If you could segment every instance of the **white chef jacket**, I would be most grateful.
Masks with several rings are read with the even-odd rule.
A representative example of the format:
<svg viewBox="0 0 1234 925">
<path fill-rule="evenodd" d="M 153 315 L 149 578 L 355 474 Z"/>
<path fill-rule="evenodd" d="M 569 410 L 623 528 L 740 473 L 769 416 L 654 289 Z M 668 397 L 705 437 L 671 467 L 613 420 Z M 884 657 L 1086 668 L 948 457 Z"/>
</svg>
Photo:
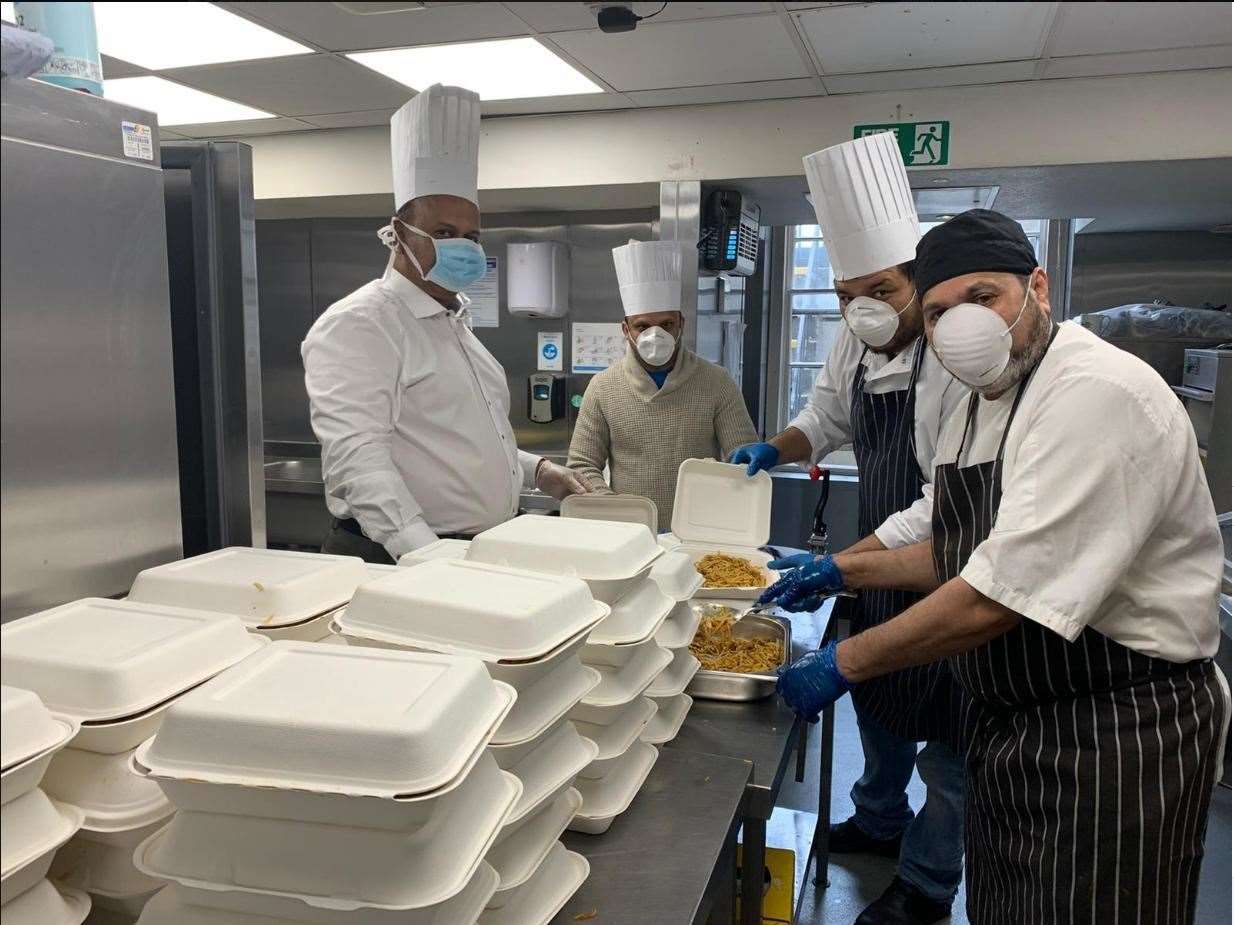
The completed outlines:
<svg viewBox="0 0 1234 925">
<path fill-rule="evenodd" d="M 508 419 L 510 398 L 504 370 L 457 313 L 448 311 L 390 266 L 383 275 L 330 306 L 312 327 L 301 346 L 313 428 L 322 446 L 322 465 L 328 509 L 338 519 L 354 517 L 368 537 L 383 545 L 394 558 L 433 540 L 438 533 L 475 533 L 514 516 L 522 486 L 531 486 L 540 457 L 519 451 Z"/>
<path fill-rule="evenodd" d="M 1136 651 L 1178 663 L 1214 654 L 1218 644 L 1217 604 L 1224 551 L 1192 424 L 1180 401 L 1156 372 L 1140 360 L 1071 322 L 1063 324 L 1027 388 L 1008 434 L 1002 471 L 1002 497 L 992 533 L 975 550 L 960 576 L 980 593 L 1074 641 L 1086 625 Z M 980 400 L 977 420 L 965 443 L 961 466 L 994 460 L 1015 394 L 1014 388 L 995 401 Z M 954 463 L 964 429 L 967 401 L 946 423 L 936 463 Z M 902 541 L 929 539 L 930 531 L 917 529 L 922 513 L 895 514 L 881 528 Z M 932 510 L 932 484 L 914 508 Z"/>
<path fill-rule="evenodd" d="M 889 358 L 866 347 L 846 326 L 842 326 L 825 365 L 817 377 L 807 406 L 788 424 L 803 433 L 811 444 L 813 462 L 852 442 L 851 404 L 852 390 L 858 362 L 865 366 L 864 393 L 883 394 L 907 389 L 911 378 L 912 366 L 920 341 L 915 340 L 896 355 Z M 914 431 L 916 460 L 925 481 L 930 482 L 939 434 L 950 413 L 968 396 L 968 389 L 943 367 L 933 352 L 926 347 L 916 386 Z M 929 533 L 930 518 L 928 508 L 916 529 Z M 914 507 L 903 514 L 910 521 L 920 521 L 923 514 Z"/>
</svg>

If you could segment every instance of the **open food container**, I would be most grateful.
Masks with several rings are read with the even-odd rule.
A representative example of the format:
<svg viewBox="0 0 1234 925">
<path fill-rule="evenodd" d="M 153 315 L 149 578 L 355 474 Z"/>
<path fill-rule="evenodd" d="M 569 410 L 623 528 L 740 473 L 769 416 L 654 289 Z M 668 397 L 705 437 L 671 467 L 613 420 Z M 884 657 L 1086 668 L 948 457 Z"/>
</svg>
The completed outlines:
<svg viewBox="0 0 1234 925">
<path fill-rule="evenodd" d="M 58 887 L 49 880 L 43 878 L 27 890 L 4 905 L 3 918 L 5 925 L 80 925 L 92 909 L 89 894 L 72 888 Z"/>
<path fill-rule="evenodd" d="M 40 789 L 36 788 L 0 807 L 0 824 L 3 834 L 0 844 L 0 904 L 4 904 L 33 886 L 45 876 L 55 853 L 81 826 L 83 815 L 76 807 L 53 801 Z"/>
<path fill-rule="evenodd" d="M 597 707 L 613 707 L 628 703 L 638 697 L 648 688 L 659 673 L 669 666 L 673 659 L 672 653 L 662 648 L 652 639 L 643 643 L 627 646 L 588 645 L 583 648 L 582 661 L 602 674 L 601 683 L 582 699 L 584 705 Z"/>
<path fill-rule="evenodd" d="M 780 663 L 765 672 L 741 673 L 701 668 L 697 671 L 685 691 L 696 698 L 733 701 L 748 701 L 760 699 L 774 694 L 778 670 L 792 662 L 792 627 L 788 619 L 764 614 L 747 614 L 736 621 L 732 628 L 733 637 L 774 640 L 780 644 L 782 653 Z M 717 601 L 715 605 L 727 605 L 739 612 L 743 602 L 735 601 L 727 602 Z"/>
<path fill-rule="evenodd" d="M 83 831 L 91 832 L 96 841 L 107 842 L 128 832 L 163 820 L 173 812 L 174 808 L 157 784 L 136 774 L 130 770 L 130 753 L 102 754 L 70 748 L 62 751 L 51 765 L 43 785 L 46 792 L 55 799 L 76 806 L 84 812 Z"/>
<path fill-rule="evenodd" d="M 436 559 L 462 559 L 466 557 L 471 541 L 458 539 L 444 538 L 411 551 L 400 557 L 398 561 L 398 567 L 405 567 Z"/>
<path fill-rule="evenodd" d="M 590 871 L 589 863 L 581 855 L 569 851 L 560 843 L 556 843 L 536 871 L 524 884 L 505 895 L 490 900 L 490 907 L 479 917 L 477 925 L 544 925 L 550 921 L 585 881 Z"/>
<path fill-rule="evenodd" d="M 693 640 L 702 618 L 702 610 L 688 601 L 682 601 L 677 603 L 666 621 L 657 632 L 655 637 L 656 641 L 661 647 L 672 650 L 688 647 Z"/>
<path fill-rule="evenodd" d="M 486 744 L 513 704 L 515 693 L 508 685 L 492 680 L 479 659 L 424 653 L 279 641 L 177 701 L 168 712 L 158 736 L 138 750 L 136 760 L 156 776 L 234 785 L 389 798 L 423 793 L 442 787 L 475 760 L 475 751 Z"/>
<path fill-rule="evenodd" d="M 78 733 L 78 724 L 71 719 L 50 713 L 35 692 L 8 686 L 0 686 L 0 738 L 2 742 L 3 770 L 0 774 L 0 804 L 6 804 L 38 787 L 55 755 Z"/>
<path fill-rule="evenodd" d="M 646 577 L 626 592 L 611 608 L 611 613 L 592 630 L 588 642 L 594 644 L 621 645 L 639 643 L 653 636 L 664 622 L 674 607 L 674 600 L 663 593 L 657 583 Z"/>
<path fill-rule="evenodd" d="M 614 603 L 648 573 L 663 552 L 649 532 L 636 524 L 524 515 L 512 519 L 479 534 L 472 540 L 467 560 L 580 578 L 587 583 L 595 599 L 610 604 Z"/>
<path fill-rule="evenodd" d="M 489 905 L 502 904 L 509 898 L 509 892 L 525 883 L 541 864 L 582 805 L 582 796 L 570 786 L 518 823 L 505 827 L 485 859 L 498 873 L 500 880 L 498 891 L 501 895 L 495 895 Z"/>
<path fill-rule="evenodd" d="M 134 854 L 137 867 L 147 875 L 203 889 L 236 890 L 300 898 L 312 904 L 341 911 L 371 905 L 391 909 L 419 908 L 444 902 L 465 889 L 523 791 L 515 775 L 501 773 L 489 793 L 471 793 L 471 799 L 459 802 L 450 818 L 410 832 L 247 816 L 180 811 L 167 826 L 144 841 Z"/>
<path fill-rule="evenodd" d="M 667 596 L 678 602 L 684 602 L 694 597 L 704 583 L 704 578 L 695 567 L 693 557 L 679 548 L 668 549 L 651 569 L 650 576 Z"/>
<path fill-rule="evenodd" d="M 560 517 L 566 518 L 642 524 L 647 527 L 654 538 L 658 532 L 658 508 L 649 498 L 631 494 L 575 494 L 562 499 L 560 507 Z"/>
<path fill-rule="evenodd" d="M 685 693 L 673 697 L 656 699 L 657 711 L 640 736 L 643 742 L 653 745 L 662 745 L 672 740 L 678 734 L 693 703 L 693 699 Z"/>
<path fill-rule="evenodd" d="M 593 600 L 586 585 L 578 579 L 462 560 L 438 559 L 411 566 L 360 587 L 348 607 L 336 619 L 342 634 L 431 651 L 473 656 L 488 661 L 517 661 L 538 659 L 608 616 L 609 607 Z"/>
<path fill-rule="evenodd" d="M 594 707 L 581 704 L 572 709 L 569 716 L 579 734 L 597 743 L 598 749 L 595 761 L 605 761 L 624 754 L 638 738 L 657 711 L 654 702 L 644 697 L 639 697 L 626 704 L 613 707 Z"/>
<path fill-rule="evenodd" d="M 760 549 L 769 539 L 772 495 L 772 482 L 766 471 L 749 478 L 744 467 L 710 460 L 692 459 L 683 461 L 679 467 L 672 524 L 673 535 L 680 541 L 679 551 L 688 555 L 695 565 L 709 554 L 716 553 L 744 560 L 762 575 L 762 582 L 741 586 L 709 587 L 705 583 L 694 596 L 701 598 L 756 599 L 777 576 L 765 566 L 772 558 Z"/>
<path fill-rule="evenodd" d="M 672 662 L 656 677 L 646 691 L 646 696 L 654 698 L 669 698 L 682 694 L 700 668 L 700 662 L 687 647 L 674 650 Z"/>
<path fill-rule="evenodd" d="M 235 615 L 250 627 L 276 627 L 303 622 L 346 604 L 358 586 L 369 578 L 364 562 L 358 557 L 243 547 L 231 547 L 144 570 L 137 576 L 128 597 L 133 601 L 202 608 Z"/>
<path fill-rule="evenodd" d="M 48 708 L 86 724 L 129 718 L 146 711 L 231 666 L 257 650 L 264 643 L 247 633 L 238 618 L 227 614 L 130 601 L 88 598 L 12 621 L 0 628 L 0 665 L 7 681 L 38 693 Z"/>
<path fill-rule="evenodd" d="M 514 825 L 570 785 L 579 772 L 595 759 L 597 748 L 595 743 L 579 735 L 574 726 L 563 718 L 547 732 L 529 742 L 508 746 L 492 746 L 489 751 L 501 768 L 517 776 L 523 785 L 522 797 L 506 821 L 507 826 Z"/>
<path fill-rule="evenodd" d="M 311 897 L 280 896 L 248 892 L 198 889 L 172 883 L 149 901 L 142 915 L 141 925 L 305 925 L 339 925 L 339 910 L 310 905 Z M 347 911 L 344 920 L 347 925 L 473 925 L 498 885 L 498 875 L 488 864 L 481 863 L 464 889 L 443 903 L 417 909 L 397 910 L 363 907 Z"/>
<path fill-rule="evenodd" d="M 613 763 L 604 777 L 592 779 L 579 777 L 574 786 L 583 797 L 583 806 L 569 826 L 569 830 L 592 834 L 600 834 L 608 830 L 614 819 L 628 808 L 642 786 L 658 758 L 658 752 L 654 746 L 640 742 L 634 744 L 621 758 Z"/>
</svg>

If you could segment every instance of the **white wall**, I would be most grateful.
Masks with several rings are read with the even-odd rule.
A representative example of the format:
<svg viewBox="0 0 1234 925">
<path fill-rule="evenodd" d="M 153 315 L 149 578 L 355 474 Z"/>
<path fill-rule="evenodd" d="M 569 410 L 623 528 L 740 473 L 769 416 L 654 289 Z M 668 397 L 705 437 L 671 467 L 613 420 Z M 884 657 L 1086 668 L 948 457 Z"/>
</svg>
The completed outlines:
<svg viewBox="0 0 1234 925">
<path fill-rule="evenodd" d="M 486 119 L 482 127 L 480 186 L 484 190 L 653 183 L 667 179 L 719 179 L 800 175 L 802 154 L 849 139 L 858 123 L 944 119 L 951 121 L 951 168 L 977 168 L 1224 157 L 1231 154 L 1231 73 L 1226 69 L 1038 82 L 653 109 Z M 388 129 L 374 127 L 247 137 L 254 150 L 256 197 L 261 200 L 391 193 Z"/>
</svg>

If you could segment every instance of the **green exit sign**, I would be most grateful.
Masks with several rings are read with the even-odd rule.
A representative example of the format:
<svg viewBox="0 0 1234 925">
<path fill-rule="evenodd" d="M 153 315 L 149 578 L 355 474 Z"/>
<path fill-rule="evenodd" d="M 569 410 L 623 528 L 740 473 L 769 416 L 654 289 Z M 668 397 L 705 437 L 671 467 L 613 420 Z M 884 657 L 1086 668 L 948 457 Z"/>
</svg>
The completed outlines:
<svg viewBox="0 0 1234 925">
<path fill-rule="evenodd" d="M 946 166 L 949 161 L 950 121 L 932 121 L 928 122 L 907 122 L 855 125 L 853 135 L 854 139 L 881 132 L 892 132 L 896 137 L 905 165 L 909 167 Z"/>
</svg>

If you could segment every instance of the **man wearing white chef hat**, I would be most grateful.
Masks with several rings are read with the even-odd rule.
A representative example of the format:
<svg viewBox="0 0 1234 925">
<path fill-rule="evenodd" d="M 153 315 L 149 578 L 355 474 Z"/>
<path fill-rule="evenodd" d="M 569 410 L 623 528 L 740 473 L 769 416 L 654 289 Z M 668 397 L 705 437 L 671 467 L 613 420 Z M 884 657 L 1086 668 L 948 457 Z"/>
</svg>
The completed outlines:
<svg viewBox="0 0 1234 925">
<path fill-rule="evenodd" d="M 681 310 L 682 244 L 673 241 L 631 242 L 612 251 L 625 317 L 622 327 L 628 344 L 623 361 L 596 376 L 587 387 L 572 438 L 568 463 L 592 492 L 634 494 L 650 498 L 657 506 L 659 524 L 664 527 L 671 523 L 678 467 L 687 458 L 724 458 L 738 446 L 757 437 L 738 387 L 724 369 L 703 359 L 680 344 L 685 321 Z M 609 467 L 610 483 L 602 474 Z"/>
<path fill-rule="evenodd" d="M 750 474 L 784 462 L 816 461 L 851 442 L 859 465 L 859 550 L 891 548 L 903 542 L 898 534 L 879 525 L 904 508 L 928 522 L 928 512 L 910 508 L 929 481 L 941 426 L 967 392 L 946 370 L 925 343 L 920 303 L 913 280 L 913 262 L 920 231 L 908 179 L 894 135 L 883 132 L 824 149 L 803 159 L 844 322 L 807 405 L 783 432 L 765 442 L 741 448 L 730 461 L 746 464 Z M 962 872 L 964 773 L 954 721 L 958 708 L 945 663 L 937 662 L 857 687 L 854 696 L 865 759 L 864 773 L 852 788 L 855 816 L 832 828 L 830 849 L 841 852 L 865 852 L 900 858 L 897 877 L 882 896 L 859 916 L 858 923 L 933 922 L 948 915 Z M 884 589 L 865 591 L 853 605 L 854 633 L 887 621 L 919 599 L 918 593 Z M 905 792 L 915 765 L 927 787 L 927 801 L 914 817 Z M 816 561 L 805 555 L 771 562 L 773 568 L 829 568 L 830 556 Z M 796 571 L 766 592 L 766 598 L 780 596 L 797 575 Z M 802 601 L 791 600 L 792 609 L 802 609 Z"/>
<path fill-rule="evenodd" d="M 585 490 L 570 470 L 518 449 L 508 418 L 510 399 L 504 370 L 469 329 L 463 291 L 486 273 L 486 258 L 481 244 L 477 186 L 480 107 L 478 95 L 462 88 L 432 85 L 403 106 L 390 120 L 396 215 L 377 235 L 392 253 L 385 273 L 326 309 L 301 344 L 313 427 L 320 442 L 327 504 L 334 520 L 322 550 L 387 563 L 442 536 L 470 536 L 515 515 L 521 488 L 534 485 L 558 498 Z"/>
</svg>

